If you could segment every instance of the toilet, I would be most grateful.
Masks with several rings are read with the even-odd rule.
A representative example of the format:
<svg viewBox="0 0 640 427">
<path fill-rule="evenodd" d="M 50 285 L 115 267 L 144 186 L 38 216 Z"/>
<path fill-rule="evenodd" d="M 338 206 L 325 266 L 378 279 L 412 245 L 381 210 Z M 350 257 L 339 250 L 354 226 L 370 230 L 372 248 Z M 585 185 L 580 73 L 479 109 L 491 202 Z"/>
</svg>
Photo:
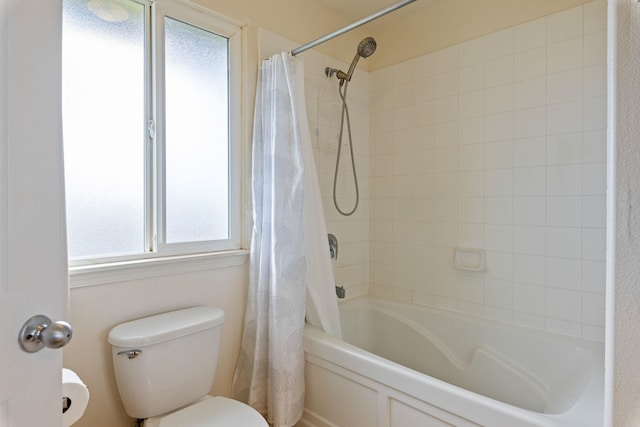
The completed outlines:
<svg viewBox="0 0 640 427">
<path fill-rule="evenodd" d="M 257 411 L 245 404 L 225 397 L 213 397 L 208 395 L 214 380 L 220 346 L 222 324 L 224 320 L 224 311 L 215 307 L 192 307 L 139 319 L 118 325 L 109 332 L 108 341 L 112 347 L 112 354 L 117 385 L 127 415 L 144 421 L 143 427 L 268 427 L 267 423 Z"/>
</svg>

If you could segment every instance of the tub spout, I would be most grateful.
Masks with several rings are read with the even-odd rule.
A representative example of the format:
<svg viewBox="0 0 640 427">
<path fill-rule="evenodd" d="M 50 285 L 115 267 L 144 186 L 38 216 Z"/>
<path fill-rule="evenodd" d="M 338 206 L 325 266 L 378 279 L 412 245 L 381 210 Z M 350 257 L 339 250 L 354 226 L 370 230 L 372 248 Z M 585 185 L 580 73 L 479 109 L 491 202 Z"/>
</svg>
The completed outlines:
<svg viewBox="0 0 640 427">
<path fill-rule="evenodd" d="M 343 299 L 345 298 L 346 294 L 345 288 L 342 286 L 337 286 L 337 285 L 335 286 L 336 290 L 336 294 L 338 298 Z"/>
</svg>

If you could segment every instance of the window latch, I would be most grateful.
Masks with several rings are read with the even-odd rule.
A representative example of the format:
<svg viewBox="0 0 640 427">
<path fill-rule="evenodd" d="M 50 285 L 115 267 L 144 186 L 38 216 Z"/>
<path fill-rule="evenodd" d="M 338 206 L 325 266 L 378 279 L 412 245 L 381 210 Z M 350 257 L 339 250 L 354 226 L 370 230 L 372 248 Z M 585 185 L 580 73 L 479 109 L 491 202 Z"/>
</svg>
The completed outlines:
<svg viewBox="0 0 640 427">
<path fill-rule="evenodd" d="M 149 120 L 148 123 L 148 134 L 151 139 L 155 139 L 156 133 L 156 128 L 155 121 L 153 120 Z"/>
</svg>

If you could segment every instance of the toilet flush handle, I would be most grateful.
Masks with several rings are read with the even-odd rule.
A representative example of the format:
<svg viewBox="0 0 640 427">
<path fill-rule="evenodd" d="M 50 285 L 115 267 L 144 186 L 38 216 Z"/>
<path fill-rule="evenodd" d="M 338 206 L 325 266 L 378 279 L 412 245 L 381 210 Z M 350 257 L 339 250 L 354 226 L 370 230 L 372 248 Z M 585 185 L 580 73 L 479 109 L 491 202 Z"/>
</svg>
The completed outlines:
<svg viewBox="0 0 640 427">
<path fill-rule="evenodd" d="M 132 350 L 127 350 L 121 351 L 117 353 L 118 356 L 123 355 L 127 355 L 128 359 L 133 359 L 135 358 L 142 353 L 142 350 L 138 349 L 130 349 Z"/>
</svg>

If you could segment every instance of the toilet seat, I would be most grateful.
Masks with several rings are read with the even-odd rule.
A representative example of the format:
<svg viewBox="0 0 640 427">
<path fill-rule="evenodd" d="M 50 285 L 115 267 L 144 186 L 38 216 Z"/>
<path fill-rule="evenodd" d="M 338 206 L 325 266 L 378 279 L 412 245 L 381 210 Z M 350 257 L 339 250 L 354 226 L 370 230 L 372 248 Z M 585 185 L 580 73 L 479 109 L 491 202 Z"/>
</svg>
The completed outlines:
<svg viewBox="0 0 640 427">
<path fill-rule="evenodd" d="M 179 410 L 166 415 L 150 418 L 145 421 L 144 427 L 256 427 L 269 427 L 264 418 L 255 410 L 249 406 L 238 401 L 223 397 L 215 397 L 207 396 L 196 403 Z"/>
</svg>

